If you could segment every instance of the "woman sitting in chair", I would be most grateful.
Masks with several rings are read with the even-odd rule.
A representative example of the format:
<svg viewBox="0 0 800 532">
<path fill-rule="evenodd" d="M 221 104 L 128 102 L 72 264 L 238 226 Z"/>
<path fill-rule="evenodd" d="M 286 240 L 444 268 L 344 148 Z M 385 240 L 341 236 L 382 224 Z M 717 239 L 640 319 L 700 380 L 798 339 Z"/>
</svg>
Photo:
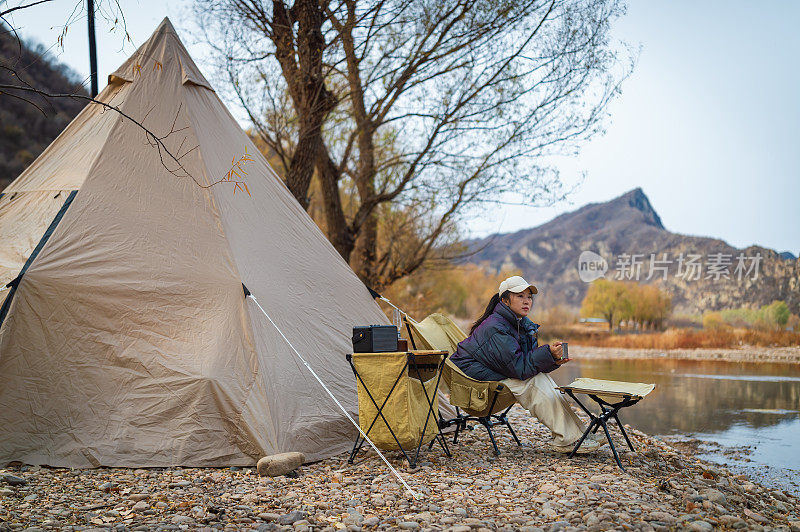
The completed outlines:
<svg viewBox="0 0 800 532">
<path fill-rule="evenodd" d="M 485 381 L 499 381 L 508 387 L 520 404 L 553 432 L 553 438 L 547 445 L 559 452 L 567 453 L 571 451 L 586 429 L 562 395 L 555 389 L 556 385 L 547 374 L 570 360 L 562 358 L 563 349 L 560 341 L 538 346 L 537 330 L 539 326 L 527 318 L 538 290 L 520 276 L 513 276 L 503 281 L 484 312 L 472 326 L 469 337 L 459 343 L 451 359 L 465 374 L 474 379 Z M 601 446 L 591 434 L 583 443 L 577 452 L 582 453 L 592 452 Z"/>
</svg>

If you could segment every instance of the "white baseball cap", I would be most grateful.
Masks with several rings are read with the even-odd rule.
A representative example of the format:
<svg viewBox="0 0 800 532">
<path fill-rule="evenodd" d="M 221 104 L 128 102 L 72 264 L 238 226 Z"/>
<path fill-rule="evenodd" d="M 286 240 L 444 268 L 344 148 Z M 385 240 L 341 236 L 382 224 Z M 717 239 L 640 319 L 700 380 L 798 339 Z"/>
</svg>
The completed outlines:
<svg viewBox="0 0 800 532">
<path fill-rule="evenodd" d="M 520 276 L 513 276 L 504 280 L 500 285 L 497 293 L 501 296 L 503 292 L 508 291 L 516 293 L 520 293 L 528 288 L 530 288 L 533 294 L 537 294 L 538 292 L 537 288 L 533 285 L 529 283 L 523 278 Z"/>
</svg>

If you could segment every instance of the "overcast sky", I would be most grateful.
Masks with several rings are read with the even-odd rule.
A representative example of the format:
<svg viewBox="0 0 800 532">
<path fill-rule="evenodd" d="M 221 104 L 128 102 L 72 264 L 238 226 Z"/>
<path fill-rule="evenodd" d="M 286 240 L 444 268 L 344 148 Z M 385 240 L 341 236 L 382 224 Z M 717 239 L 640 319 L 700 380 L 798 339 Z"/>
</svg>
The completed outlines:
<svg viewBox="0 0 800 532">
<path fill-rule="evenodd" d="M 669 231 L 720 238 L 739 248 L 755 244 L 798 255 L 800 251 L 800 79 L 797 56 L 800 51 L 800 2 L 791 0 L 739 1 L 735 0 L 691 1 L 636 0 L 614 28 L 614 36 L 642 49 L 634 73 L 623 87 L 623 95 L 613 104 L 606 134 L 586 145 L 579 156 L 557 161 L 566 184 L 576 183 L 582 173 L 587 177 L 566 202 L 542 208 L 502 207 L 468 224 L 472 237 L 535 226 L 588 203 L 607 201 L 640 185 Z M 85 22 L 83 18 L 69 28 L 63 51 L 55 44 L 61 28 L 76 2 L 59 0 L 20 11 L 12 18 L 22 37 L 37 40 L 84 77 L 89 73 Z M 120 0 L 135 46 L 146 40 L 164 16 L 169 16 L 202 69 L 204 53 L 185 32 L 192 26 L 187 10 L 188 1 Z M 111 24 L 100 17 L 97 22 L 101 89 L 108 75 L 136 49 L 132 44 L 123 45 L 122 34 L 109 31 Z"/>
</svg>

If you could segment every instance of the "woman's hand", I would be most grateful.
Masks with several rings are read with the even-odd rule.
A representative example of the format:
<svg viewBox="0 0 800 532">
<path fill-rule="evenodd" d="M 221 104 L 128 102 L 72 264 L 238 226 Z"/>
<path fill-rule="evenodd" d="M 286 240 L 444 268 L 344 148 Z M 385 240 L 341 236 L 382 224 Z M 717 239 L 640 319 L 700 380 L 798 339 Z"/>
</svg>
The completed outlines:
<svg viewBox="0 0 800 532">
<path fill-rule="evenodd" d="M 569 359 L 563 359 L 563 347 L 561 341 L 556 341 L 550 344 L 550 349 L 551 353 L 555 360 L 556 364 L 561 365 L 565 363 L 569 362 Z"/>
<path fill-rule="evenodd" d="M 560 360 L 563 355 L 563 351 L 562 342 L 556 341 L 550 344 L 550 351 L 553 356 L 555 360 Z"/>
</svg>

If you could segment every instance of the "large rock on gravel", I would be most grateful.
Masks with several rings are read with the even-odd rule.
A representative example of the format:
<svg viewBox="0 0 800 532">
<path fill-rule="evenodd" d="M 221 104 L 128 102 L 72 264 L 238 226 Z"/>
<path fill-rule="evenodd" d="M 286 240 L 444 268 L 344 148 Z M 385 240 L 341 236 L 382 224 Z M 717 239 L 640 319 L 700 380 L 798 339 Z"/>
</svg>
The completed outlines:
<svg viewBox="0 0 800 532">
<path fill-rule="evenodd" d="M 726 498 L 724 494 L 718 490 L 714 489 L 704 489 L 700 490 L 700 494 L 713 503 L 724 504 L 726 503 Z"/>
<path fill-rule="evenodd" d="M 290 525 L 298 521 L 306 519 L 306 514 L 301 511 L 294 511 L 287 514 L 283 515 L 278 518 L 278 523 L 284 525 Z"/>
<path fill-rule="evenodd" d="M 12 486 L 21 486 L 27 484 L 27 480 L 21 477 L 9 474 L 0 474 L 0 480 Z"/>
<path fill-rule="evenodd" d="M 303 453 L 297 452 L 288 452 L 274 455 L 266 456 L 260 459 L 257 464 L 257 471 L 260 476 L 268 476 L 272 477 L 284 475 L 293 471 L 302 465 L 305 461 L 305 457 Z"/>
</svg>

